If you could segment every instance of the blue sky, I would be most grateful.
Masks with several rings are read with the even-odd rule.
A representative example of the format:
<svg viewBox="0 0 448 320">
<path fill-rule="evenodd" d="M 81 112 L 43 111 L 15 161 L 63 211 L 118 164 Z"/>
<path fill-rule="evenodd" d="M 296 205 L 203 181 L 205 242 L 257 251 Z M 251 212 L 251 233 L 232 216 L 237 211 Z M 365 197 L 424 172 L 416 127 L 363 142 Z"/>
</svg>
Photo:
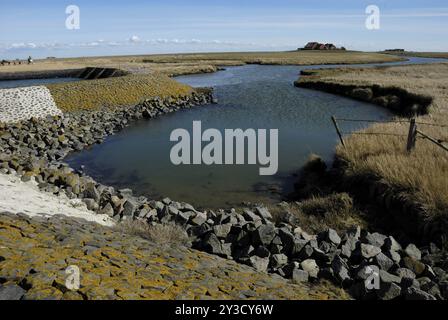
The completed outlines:
<svg viewBox="0 0 448 320">
<path fill-rule="evenodd" d="M 114 0 L 104 1 L 73 0 L 69 1 L 51 0 L 30 1 L 0 0 L 0 58 L 46 57 L 51 56 L 64 57 L 104 55 L 162 53 L 179 52 L 278 50 L 292 50 L 310 41 L 332 42 L 351 49 L 371 51 L 389 48 L 404 48 L 408 50 L 431 51 L 448 51 L 448 3 L 444 0 L 386 0 L 311 0 L 259 0 L 255 1 L 233 0 L 168 0 L 138 1 L 134 0 L 118 1 Z M 381 9 L 381 29 L 369 30 L 365 28 L 366 7 L 373 4 Z M 65 26 L 66 15 L 65 10 L 68 5 L 77 5 L 81 10 L 79 30 L 68 30 Z"/>
</svg>

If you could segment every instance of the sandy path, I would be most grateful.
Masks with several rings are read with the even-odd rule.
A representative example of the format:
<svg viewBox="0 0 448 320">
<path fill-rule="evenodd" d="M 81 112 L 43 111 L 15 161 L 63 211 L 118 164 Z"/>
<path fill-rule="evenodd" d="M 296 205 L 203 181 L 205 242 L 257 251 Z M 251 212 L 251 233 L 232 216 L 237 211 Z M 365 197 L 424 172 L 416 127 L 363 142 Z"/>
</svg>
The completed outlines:
<svg viewBox="0 0 448 320">
<path fill-rule="evenodd" d="M 91 222 L 96 222 L 102 225 L 111 226 L 115 224 L 114 220 L 106 215 L 100 215 L 88 210 L 83 202 L 78 199 L 71 200 L 66 197 L 58 196 L 48 193 L 40 191 L 34 181 L 26 182 L 22 182 L 18 177 L 11 175 L 0 174 L 0 212 L 23 213 L 29 216 L 34 216 L 41 215 L 50 216 L 59 214 L 76 218 L 81 218 Z"/>
</svg>

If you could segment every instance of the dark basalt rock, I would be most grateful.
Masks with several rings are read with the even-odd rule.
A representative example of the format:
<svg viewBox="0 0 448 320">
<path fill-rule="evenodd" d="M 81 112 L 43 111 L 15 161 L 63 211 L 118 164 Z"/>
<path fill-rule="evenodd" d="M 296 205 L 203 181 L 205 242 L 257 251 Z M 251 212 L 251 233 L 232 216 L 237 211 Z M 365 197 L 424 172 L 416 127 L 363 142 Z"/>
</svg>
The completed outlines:
<svg viewBox="0 0 448 320">
<path fill-rule="evenodd" d="M 3 300 L 20 300 L 26 292 L 26 290 L 25 290 L 19 286 L 14 284 L 9 284 L 5 285 L 0 285 L 0 301 Z"/>
<path fill-rule="evenodd" d="M 262 225 L 255 230 L 252 234 L 252 239 L 254 244 L 258 244 L 262 245 L 269 246 L 276 234 L 276 231 L 274 225 L 270 224 L 268 225 Z"/>
<path fill-rule="evenodd" d="M 378 293 L 378 298 L 382 300 L 392 300 L 397 298 L 400 297 L 401 293 L 401 287 L 398 285 L 392 282 L 393 283 L 386 283 L 382 284 L 379 292 Z"/>
<path fill-rule="evenodd" d="M 424 292 L 424 291 L 414 287 L 411 287 L 407 289 L 405 293 L 405 296 L 407 300 L 436 300 L 436 298 L 432 295 L 428 293 Z"/>
</svg>

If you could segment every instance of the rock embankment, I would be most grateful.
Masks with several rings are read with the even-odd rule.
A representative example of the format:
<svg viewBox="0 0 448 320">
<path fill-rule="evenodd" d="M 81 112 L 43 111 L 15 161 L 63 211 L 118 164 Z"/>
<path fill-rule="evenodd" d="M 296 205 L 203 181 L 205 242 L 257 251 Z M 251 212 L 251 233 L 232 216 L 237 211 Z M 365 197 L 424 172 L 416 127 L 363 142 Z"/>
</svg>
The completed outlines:
<svg viewBox="0 0 448 320">
<path fill-rule="evenodd" d="M 231 261 L 184 247 L 162 247 L 141 238 L 121 233 L 109 228 L 79 220 L 60 217 L 46 218 L 30 218 L 26 216 L 0 213 L 0 299 L 49 299 L 88 300 L 111 299 L 244 299 L 248 298 L 263 299 L 319 299 L 340 298 L 334 294 L 330 296 L 305 286 L 293 285 L 283 278 L 268 275 Z M 65 285 L 67 275 L 65 271 L 71 264 L 80 268 L 80 289 L 74 291 L 68 290 Z"/>
<path fill-rule="evenodd" d="M 96 143 L 101 143 L 107 136 L 115 133 L 126 127 L 133 121 L 144 119 L 149 119 L 178 110 L 206 104 L 213 102 L 212 91 L 205 89 L 177 99 L 170 98 L 166 99 L 155 98 L 149 99 L 133 107 L 127 108 L 104 109 L 99 111 L 67 113 L 60 116 L 48 116 L 43 119 L 34 118 L 14 123 L 0 123 L 0 165 L 6 173 L 19 173 L 26 176 L 34 176 L 42 183 L 54 171 L 66 167 L 58 172 L 65 172 L 63 180 L 67 180 L 72 189 L 77 190 L 70 174 L 73 170 L 68 168 L 60 162 L 69 152 L 81 150 Z M 55 183 L 58 178 L 53 178 L 48 182 Z M 46 173 L 41 171 L 47 169 Z"/>
<path fill-rule="evenodd" d="M 184 108 L 189 108 L 197 105 L 213 103 L 212 90 L 202 89 L 186 97 L 175 99 L 151 99 L 131 108 L 106 109 L 101 111 L 72 113 L 61 116 L 49 116 L 45 119 L 32 118 L 31 120 L 10 124 L 0 123 L 0 173 L 16 175 L 23 181 L 36 184 L 40 190 L 60 196 L 73 201 L 81 200 L 89 212 L 94 212 L 117 220 L 133 216 L 142 198 L 126 201 L 119 198 L 124 194 L 128 195 L 126 189 L 118 192 L 106 186 L 98 185 L 93 179 L 75 171 L 61 161 L 69 152 L 81 150 L 93 144 L 102 142 L 106 136 L 113 134 L 127 126 L 133 121 L 141 119 L 148 119 Z M 52 209 L 47 206 L 35 206 L 31 200 L 23 203 L 32 215 L 40 208 L 43 214 L 53 214 L 61 209 L 59 199 L 51 201 Z M 3 195 L 11 194 L 13 189 L 20 190 L 21 186 L 17 185 L 11 186 L 11 179 L 5 179 L 0 186 L 4 190 Z M 17 195 L 3 203 L 3 209 L 17 211 L 22 205 L 15 206 L 10 203 L 19 200 Z M 50 199 L 43 193 L 41 198 Z M 27 193 L 35 191 L 30 189 Z"/>
<path fill-rule="evenodd" d="M 190 206 L 166 199 L 150 203 L 151 213 L 137 217 L 151 223 L 160 222 L 166 223 L 171 222 L 183 225 L 187 231 L 195 240 L 193 244 L 195 248 L 251 266 L 257 270 L 278 274 L 297 283 L 315 282 L 321 279 L 328 279 L 348 290 L 356 299 L 421 299 L 425 300 L 446 299 L 448 292 L 447 253 L 433 244 L 419 249 L 413 244 L 402 246 L 393 237 L 377 233 L 372 233 L 355 226 L 342 235 L 331 229 L 315 235 L 308 234 L 299 227 L 286 222 L 273 223 L 270 212 L 264 207 L 247 208 L 241 214 L 233 210 L 199 212 Z"/>
</svg>

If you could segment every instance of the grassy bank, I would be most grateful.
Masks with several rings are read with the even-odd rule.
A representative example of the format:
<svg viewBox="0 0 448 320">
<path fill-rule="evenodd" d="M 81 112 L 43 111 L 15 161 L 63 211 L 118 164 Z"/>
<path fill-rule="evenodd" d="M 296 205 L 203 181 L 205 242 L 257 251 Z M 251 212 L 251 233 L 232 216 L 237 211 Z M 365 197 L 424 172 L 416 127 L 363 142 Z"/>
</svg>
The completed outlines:
<svg viewBox="0 0 448 320">
<path fill-rule="evenodd" d="M 58 107 L 65 112 L 80 110 L 91 110 L 103 107 L 111 107 L 135 105 L 145 99 L 158 96 L 162 98 L 171 97 L 184 96 L 190 94 L 193 89 L 186 85 L 177 82 L 164 75 L 131 75 L 122 77 L 62 83 L 47 85 Z"/>
<path fill-rule="evenodd" d="M 448 53 L 446 52 L 407 52 L 409 51 L 402 52 L 388 51 L 384 51 L 384 53 L 389 54 L 401 56 L 417 57 L 430 58 L 448 58 Z"/>
<path fill-rule="evenodd" d="M 32 65 L 22 65 L 0 66 L 0 73 L 36 71 L 74 69 L 79 69 L 92 66 L 99 67 L 117 68 L 135 73 L 161 73 L 172 76 L 176 75 L 216 71 L 217 66 L 227 66 L 240 65 L 248 63 L 273 64 L 281 65 L 288 64 L 296 65 L 333 64 L 378 63 L 382 62 L 399 61 L 401 58 L 390 55 L 377 53 L 342 51 L 292 51 L 288 52 L 242 52 L 220 53 L 176 54 L 152 55 L 95 57 L 38 60 Z"/>
<path fill-rule="evenodd" d="M 368 134 L 364 135 L 355 134 L 346 138 L 346 147 L 339 145 L 336 151 L 337 157 L 347 164 L 345 175 L 353 180 L 363 177 L 373 176 L 401 193 L 403 197 L 410 199 L 423 205 L 425 216 L 422 221 L 426 223 L 436 222 L 445 225 L 448 220 L 448 153 L 439 147 L 426 140 L 418 139 L 415 150 L 409 155 L 405 149 L 409 125 L 405 123 L 389 123 L 385 124 L 375 124 L 361 133 L 385 133 L 389 135 Z M 428 114 L 417 117 L 417 121 L 439 125 L 448 125 L 448 94 L 447 90 L 448 76 L 448 64 L 434 64 L 432 65 L 421 65 L 333 71 L 324 71 L 312 74 L 301 78 L 298 84 L 305 86 L 319 88 L 323 83 L 341 86 L 354 86 L 360 88 L 399 88 L 418 96 L 429 96 L 433 99 L 428 110 Z M 425 133 L 442 141 L 448 141 L 448 128 L 419 124 L 419 129 Z"/>
</svg>

